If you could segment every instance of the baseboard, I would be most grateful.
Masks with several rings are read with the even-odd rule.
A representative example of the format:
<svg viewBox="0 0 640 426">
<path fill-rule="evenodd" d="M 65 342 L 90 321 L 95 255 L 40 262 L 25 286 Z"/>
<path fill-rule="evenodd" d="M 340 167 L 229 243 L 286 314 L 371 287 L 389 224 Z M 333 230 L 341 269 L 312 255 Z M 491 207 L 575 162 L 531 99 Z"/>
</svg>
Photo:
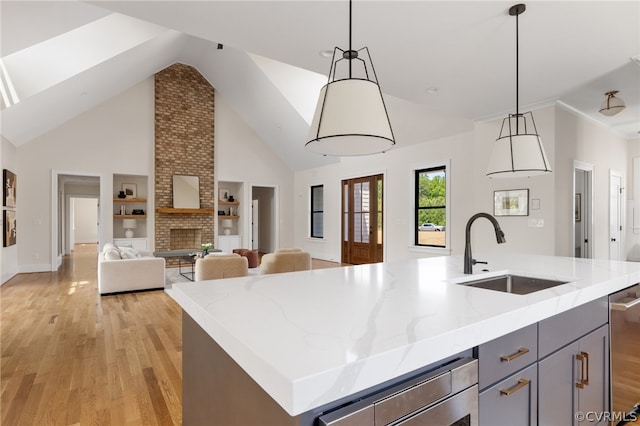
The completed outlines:
<svg viewBox="0 0 640 426">
<path fill-rule="evenodd" d="M 30 264 L 28 265 L 21 265 L 18 272 L 21 273 L 26 273 L 47 272 L 51 272 L 51 265 L 49 264 Z"/>
<path fill-rule="evenodd" d="M 1 286 L 10 280 L 14 277 L 18 275 L 17 273 L 7 273 L 6 275 L 2 275 L 2 280 L 1 278 L 0 286 Z"/>
</svg>

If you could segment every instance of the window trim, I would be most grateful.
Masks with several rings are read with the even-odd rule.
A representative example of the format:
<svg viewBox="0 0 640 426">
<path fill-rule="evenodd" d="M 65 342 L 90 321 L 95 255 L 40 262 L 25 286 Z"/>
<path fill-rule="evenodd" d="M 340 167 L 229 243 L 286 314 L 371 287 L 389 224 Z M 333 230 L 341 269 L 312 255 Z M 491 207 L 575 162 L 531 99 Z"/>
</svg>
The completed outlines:
<svg viewBox="0 0 640 426">
<path fill-rule="evenodd" d="M 451 232 L 446 232 L 445 241 L 445 246 L 421 245 L 417 244 L 418 234 L 417 225 L 418 227 L 417 218 L 418 202 L 417 173 L 423 171 L 444 169 L 446 178 L 445 183 L 445 189 L 446 193 L 445 200 L 445 218 L 447 231 L 451 231 L 451 180 L 452 172 L 450 159 L 442 161 L 438 161 L 420 164 L 413 167 L 411 173 L 413 196 L 413 208 L 410 213 L 411 217 L 409 223 L 411 224 L 410 235 L 410 251 L 425 253 L 431 253 L 440 255 L 445 254 L 451 254 Z"/>
<path fill-rule="evenodd" d="M 310 212 L 309 217 L 309 238 L 315 240 L 319 240 L 324 239 L 324 230 L 325 218 L 324 214 L 325 210 L 324 197 L 324 184 L 320 184 L 316 185 L 310 185 L 310 199 L 309 208 Z M 318 236 L 314 234 L 314 215 L 321 212 L 322 218 L 322 235 Z M 322 210 L 314 210 L 314 190 L 321 187 L 322 191 Z"/>
</svg>

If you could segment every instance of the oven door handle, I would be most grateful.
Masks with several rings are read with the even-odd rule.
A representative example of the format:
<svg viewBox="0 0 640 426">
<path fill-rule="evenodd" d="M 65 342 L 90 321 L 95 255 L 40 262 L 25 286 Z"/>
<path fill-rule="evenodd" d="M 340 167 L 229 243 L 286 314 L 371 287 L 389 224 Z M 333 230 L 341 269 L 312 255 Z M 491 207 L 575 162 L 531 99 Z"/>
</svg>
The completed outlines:
<svg viewBox="0 0 640 426">
<path fill-rule="evenodd" d="M 626 311 L 630 309 L 635 306 L 640 304 L 640 298 L 637 298 L 627 302 L 614 302 L 610 303 L 610 306 L 611 310 L 624 311 Z"/>
</svg>

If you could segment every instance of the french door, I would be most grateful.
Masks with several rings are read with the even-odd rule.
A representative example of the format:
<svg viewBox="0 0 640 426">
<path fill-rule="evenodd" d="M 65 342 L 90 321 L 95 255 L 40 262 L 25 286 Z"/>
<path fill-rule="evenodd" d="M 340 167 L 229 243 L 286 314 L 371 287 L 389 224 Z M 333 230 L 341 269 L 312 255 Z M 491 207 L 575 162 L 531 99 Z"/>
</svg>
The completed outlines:
<svg viewBox="0 0 640 426">
<path fill-rule="evenodd" d="M 383 175 L 377 175 L 344 180 L 342 182 L 342 263 L 361 264 L 381 262 L 383 258 Z"/>
</svg>

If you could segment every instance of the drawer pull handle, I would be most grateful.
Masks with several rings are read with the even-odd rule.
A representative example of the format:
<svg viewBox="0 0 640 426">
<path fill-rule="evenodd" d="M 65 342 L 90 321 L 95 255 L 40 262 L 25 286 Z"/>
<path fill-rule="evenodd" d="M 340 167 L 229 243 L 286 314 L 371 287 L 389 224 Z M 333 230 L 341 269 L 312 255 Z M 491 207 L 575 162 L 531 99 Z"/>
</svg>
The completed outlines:
<svg viewBox="0 0 640 426">
<path fill-rule="evenodd" d="M 519 390 L 527 386 L 530 382 L 530 380 L 523 379 L 519 379 L 517 384 L 516 384 L 510 388 L 506 389 L 501 389 L 500 392 L 501 395 L 509 396 L 513 394 Z"/>
<path fill-rule="evenodd" d="M 529 349 L 525 348 L 520 348 L 517 353 L 510 355 L 504 355 L 500 357 L 501 362 L 510 362 L 524 355 L 529 352 Z"/>
<path fill-rule="evenodd" d="M 587 385 L 589 385 L 589 354 L 583 351 L 579 354 L 576 354 L 576 358 L 581 364 L 581 380 L 576 383 L 576 387 L 582 389 Z"/>
</svg>

